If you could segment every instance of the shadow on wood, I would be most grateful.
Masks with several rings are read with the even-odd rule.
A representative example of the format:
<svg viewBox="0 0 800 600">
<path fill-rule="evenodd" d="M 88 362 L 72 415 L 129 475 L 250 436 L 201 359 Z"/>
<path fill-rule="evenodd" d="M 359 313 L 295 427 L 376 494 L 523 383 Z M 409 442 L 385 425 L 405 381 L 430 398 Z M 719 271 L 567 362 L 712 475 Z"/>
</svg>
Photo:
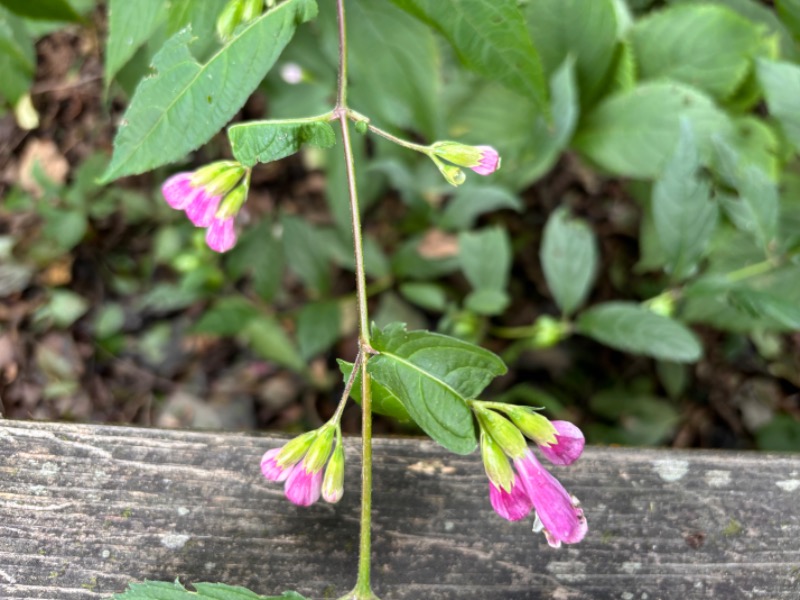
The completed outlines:
<svg viewBox="0 0 800 600">
<path fill-rule="evenodd" d="M 531 534 L 531 519 L 511 524 L 496 516 L 489 505 L 487 483 L 479 456 L 454 456 L 428 441 L 380 438 L 375 446 L 374 588 L 384 600 L 427 599 L 610 599 L 639 600 L 711 598 L 729 600 L 741 598 L 800 599 L 800 457 L 760 454 L 589 448 L 575 466 L 553 469 L 569 491 L 581 499 L 591 529 L 583 544 L 551 550 L 541 534 Z M 354 585 L 358 534 L 359 464 L 357 440 L 348 440 L 345 498 L 337 505 L 318 504 L 298 509 L 283 498 L 281 487 L 263 480 L 258 465 L 263 452 L 284 442 L 277 437 L 0 421 L 0 597 L 4 600 L 38 599 L 85 600 L 108 597 L 135 580 L 222 581 L 266 594 L 293 588 L 312 598 L 336 598 Z"/>
</svg>

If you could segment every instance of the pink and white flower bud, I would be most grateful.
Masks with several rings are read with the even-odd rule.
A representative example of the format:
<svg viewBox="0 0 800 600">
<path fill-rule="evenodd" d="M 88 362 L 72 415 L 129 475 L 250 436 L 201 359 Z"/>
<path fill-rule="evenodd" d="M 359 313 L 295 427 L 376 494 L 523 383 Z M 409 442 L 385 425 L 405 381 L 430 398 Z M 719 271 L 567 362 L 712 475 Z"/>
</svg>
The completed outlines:
<svg viewBox="0 0 800 600">
<path fill-rule="evenodd" d="M 262 458 L 261 463 L 261 470 L 264 477 L 271 481 L 278 482 L 284 482 L 288 477 L 291 471 L 292 465 L 285 467 L 280 464 L 277 460 L 282 448 L 274 448 L 266 452 Z"/>
<path fill-rule="evenodd" d="M 217 252 L 222 253 L 227 251 L 234 247 L 237 237 L 235 230 L 233 217 L 222 219 L 215 217 L 207 230 L 206 237 L 206 244 L 213 250 Z"/>
<path fill-rule="evenodd" d="M 489 175 L 499 169 L 500 163 L 500 157 L 497 151 L 493 148 L 489 146 L 476 146 L 476 149 L 480 150 L 481 153 L 478 165 L 472 167 L 472 170 L 477 173 L 484 176 Z"/>
<path fill-rule="evenodd" d="M 581 430 L 573 424 L 567 421 L 551 421 L 556 430 L 556 443 L 538 445 L 544 455 L 551 463 L 559 465 L 569 465 L 579 458 L 583 451 L 585 444 L 585 439 Z"/>
<path fill-rule="evenodd" d="M 526 517 L 531 511 L 533 504 L 520 481 L 517 478 L 512 485 L 510 491 L 497 487 L 491 482 L 489 484 L 489 491 L 490 501 L 494 510 L 502 517 L 510 521 L 515 521 Z"/>
<path fill-rule="evenodd" d="M 303 463 L 299 463 L 294 466 L 285 482 L 284 492 L 287 498 L 293 503 L 299 506 L 309 506 L 314 503 L 320 498 L 323 475 L 321 470 L 315 471 L 308 471 Z"/>
</svg>

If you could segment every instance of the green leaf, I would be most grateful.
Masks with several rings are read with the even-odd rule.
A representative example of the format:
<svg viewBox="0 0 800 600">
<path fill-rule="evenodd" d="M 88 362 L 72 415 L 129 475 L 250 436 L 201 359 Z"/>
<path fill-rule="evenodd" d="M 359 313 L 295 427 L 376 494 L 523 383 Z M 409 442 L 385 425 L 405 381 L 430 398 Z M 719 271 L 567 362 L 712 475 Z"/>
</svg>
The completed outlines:
<svg viewBox="0 0 800 600">
<path fill-rule="evenodd" d="M 781 20 L 794 35 L 796 38 L 800 38 L 800 0 L 776 0 L 776 6 L 778 14 Z"/>
<path fill-rule="evenodd" d="M 307 360 L 316 355 L 329 349 L 340 337 L 341 308 L 338 301 L 309 302 L 301 308 L 297 320 L 297 337 L 301 356 Z"/>
<path fill-rule="evenodd" d="M 225 257 L 225 265 L 231 277 L 235 279 L 247 274 L 252 276 L 254 290 L 264 300 L 271 303 L 281 288 L 282 278 L 285 263 L 282 242 L 274 235 L 274 224 L 270 218 L 263 218 L 256 226 L 246 230 L 237 244 Z"/>
<path fill-rule="evenodd" d="M 69 290 L 63 289 L 54 289 L 48 304 L 41 308 L 36 317 L 39 319 L 51 320 L 56 327 L 63 328 L 67 328 L 71 326 L 88 311 L 90 306 L 88 301 L 83 297 Z"/>
<path fill-rule="evenodd" d="M 115 594 L 113 598 L 117 600 L 306 600 L 304 597 L 293 591 L 288 591 L 278 596 L 265 596 L 259 595 L 245 588 L 218 583 L 193 583 L 196 592 L 190 592 L 179 582 L 160 582 L 146 581 L 142 583 L 132 583 L 123 594 Z"/>
<path fill-rule="evenodd" d="M 728 294 L 729 302 L 737 309 L 758 317 L 765 317 L 777 323 L 783 328 L 794 331 L 800 331 L 800 307 L 794 301 L 754 289 L 735 289 Z"/>
<path fill-rule="evenodd" d="M 483 289 L 504 291 L 508 284 L 508 280 L 511 263 L 511 244 L 507 233 L 502 227 L 493 227 L 473 232 L 463 232 L 459 234 L 459 258 L 464 274 L 474 289 Z"/>
<path fill-rule="evenodd" d="M 298 152 L 305 143 L 320 148 L 331 148 L 335 143 L 336 137 L 333 129 L 328 122 L 312 118 L 275 121 L 253 121 L 232 126 L 227 130 L 234 158 L 249 168 L 259 162 L 265 163 L 277 160 Z"/>
<path fill-rule="evenodd" d="M 400 400 L 416 423 L 429 435 L 444 447 L 458 454 L 469 454 L 477 445 L 472 414 L 466 400 L 475 399 L 492 379 L 506 372 L 506 367 L 500 358 L 487 350 L 457 339 L 424 331 L 408 331 L 400 324 L 391 324 L 381 331 L 373 331 L 372 346 L 381 353 L 369 360 L 369 371 L 372 377 Z"/>
<path fill-rule="evenodd" d="M 679 322 L 667 317 L 656 314 L 638 304 L 625 302 L 608 302 L 591 308 L 580 315 L 576 324 L 578 332 L 616 349 L 659 359 L 677 362 L 695 362 L 702 356 L 702 348 L 698 339 L 691 331 Z"/>
<path fill-rule="evenodd" d="M 379 414 L 391 417 L 402 423 L 414 422 L 399 399 L 386 388 L 372 378 L 370 379 L 371 388 L 371 394 L 372 408 L 373 412 Z M 361 373 L 357 373 L 352 387 L 350 396 L 359 404 L 361 404 Z M 337 362 L 343 375 L 345 384 L 349 378 L 353 368 L 353 364 L 337 358 Z"/>
<path fill-rule="evenodd" d="M 508 293 L 504 290 L 489 288 L 479 288 L 469 293 L 465 298 L 464 305 L 468 310 L 481 315 L 499 315 L 507 308 L 511 301 Z"/>
<path fill-rule="evenodd" d="M 454 230 L 462 230 L 472 227 L 477 218 L 483 214 L 503 209 L 510 209 L 520 212 L 522 208 L 522 204 L 516 195 L 504 188 L 490 185 L 466 185 L 456 189 L 452 199 L 448 203 L 440 219 L 439 224 L 443 229 Z"/>
<path fill-rule="evenodd" d="M 673 435 L 674 431 L 680 420 L 680 415 L 671 403 L 661 398 L 625 390 L 608 390 L 598 394 L 590 399 L 590 407 L 593 411 L 616 421 L 614 427 L 598 424 L 592 424 L 585 430 L 590 443 L 621 444 L 641 446 L 662 444 Z"/>
<path fill-rule="evenodd" d="M 281 325 L 273 317 L 263 316 L 251 320 L 240 333 L 245 342 L 260 356 L 265 359 L 287 367 L 299 373 L 306 371 L 306 363 L 301 356 Z"/>
<path fill-rule="evenodd" d="M 674 154 L 653 186 L 652 209 L 655 227 L 662 248 L 666 256 L 668 269 L 676 280 L 684 279 L 692 273 L 697 263 L 703 256 L 717 225 L 718 207 L 712 200 L 711 183 L 700 175 L 701 164 L 694 134 L 688 121 L 681 122 L 681 134 Z"/>
<path fill-rule="evenodd" d="M 397 5 L 430 25 L 441 33 L 453 47 L 461 62 L 468 68 L 490 79 L 498 81 L 537 103 L 540 108 L 546 106 L 547 91 L 538 54 L 527 33 L 524 18 L 514 0 L 495 0 L 488 2 L 481 0 L 391 0 Z"/>
<path fill-rule="evenodd" d="M 429 29 L 389 3 L 370 0 L 347 0 L 348 45 L 352 86 L 347 94 L 353 105 L 372 118 L 399 128 L 417 130 L 432 140 L 439 137 L 440 122 L 438 101 L 440 84 L 440 59 L 435 37 Z M 333 3 L 324 3 L 331 8 Z"/>
<path fill-rule="evenodd" d="M 284 245 L 284 252 L 289 266 L 292 271 L 299 275 L 308 288 L 318 295 L 325 295 L 330 291 L 332 282 L 329 247 L 319 229 L 297 216 L 283 215 L 280 220 L 283 228 L 282 240 Z"/>
<path fill-rule="evenodd" d="M 15 15 L 9 13 L 0 7 L 0 74 L 0 94 L 12 105 L 16 104 L 20 98 L 28 92 L 31 86 L 36 66 L 36 56 L 33 39 L 27 32 L 24 21 Z"/>
<path fill-rule="evenodd" d="M 580 92 L 583 106 L 588 106 L 600 93 L 604 87 L 616 53 L 618 25 L 613 0 L 536 0 L 527 4 L 526 13 L 528 24 L 535 46 L 541 54 L 542 61 L 547 75 L 554 74 L 569 56 L 575 59 L 577 87 Z"/>
<path fill-rule="evenodd" d="M 118 72 L 133 56 L 136 52 L 150 37 L 167 16 L 168 6 L 163 0 L 137 0 L 133 3 L 129 0 L 110 0 L 108 7 L 108 38 L 106 46 L 104 77 L 107 88 Z"/>
<path fill-rule="evenodd" d="M 123 328 L 125 324 L 125 312 L 122 306 L 116 303 L 107 303 L 98 312 L 94 320 L 94 334 L 97 339 L 104 340 L 120 332 Z"/>
<path fill-rule="evenodd" d="M 274 63 L 292 36 L 297 24 L 316 16 L 316 3 L 312 0 L 287 0 L 247 25 L 227 44 L 202 65 L 195 60 L 189 51 L 192 35 L 190 30 L 182 30 L 169 39 L 153 59 L 154 74 L 140 83 L 116 135 L 112 159 L 102 179 L 107 182 L 125 175 L 136 174 L 179 159 L 206 142 L 237 112 Z"/>
<path fill-rule="evenodd" d="M 757 73 L 758 79 L 764 91 L 770 114 L 780 123 L 782 129 L 789 141 L 794 147 L 795 151 L 800 152 L 800 66 L 792 63 L 758 59 L 757 64 Z"/>
<path fill-rule="evenodd" d="M 540 257 L 547 284 L 556 302 L 565 315 L 569 315 L 585 302 L 597 273 L 598 253 L 594 233 L 585 221 L 571 216 L 568 208 L 562 207 L 552 213 L 544 229 Z"/>
<path fill-rule="evenodd" d="M 682 84 L 669 82 L 651 82 L 608 98 L 589 114 L 574 140 L 574 145 L 598 165 L 614 174 L 639 178 L 655 178 L 662 170 L 674 149 L 679 137 L 681 117 L 689 120 L 696 135 L 702 157 L 708 152 L 709 136 L 727 131 L 731 126 L 727 116 L 714 106 L 713 102 L 702 93 Z"/>
<path fill-rule="evenodd" d="M 444 289 L 441 285 L 435 283 L 415 282 L 408 282 L 400 285 L 399 288 L 400 293 L 409 301 L 425 309 L 438 312 L 443 312 L 447 306 L 447 295 Z"/>
<path fill-rule="evenodd" d="M 654 12 L 648 17 L 637 22 L 630 32 L 639 69 L 642 79 L 670 78 L 693 86 L 719 99 L 725 99 L 732 95 L 744 79 L 750 68 L 750 62 L 759 44 L 760 30 L 749 21 L 723 6 L 698 3 L 674 6 L 664 10 Z"/>
<path fill-rule="evenodd" d="M 759 449 L 763 450 L 781 452 L 800 452 L 800 421 L 794 416 L 787 414 L 781 414 L 776 416 L 766 425 L 760 428 L 756 432 L 756 439 Z"/>
<path fill-rule="evenodd" d="M 211 309 L 207 310 L 200 319 L 190 330 L 195 333 L 209 334 L 223 336 L 233 336 L 239 334 L 250 322 L 261 315 L 259 309 L 246 299 L 241 297 L 224 297 L 217 300 Z"/>
<path fill-rule="evenodd" d="M 81 22 L 82 18 L 75 10 L 67 0 L 0 0 L 0 4 L 4 5 L 10 11 L 20 16 L 31 19 L 53 21 Z"/>
</svg>

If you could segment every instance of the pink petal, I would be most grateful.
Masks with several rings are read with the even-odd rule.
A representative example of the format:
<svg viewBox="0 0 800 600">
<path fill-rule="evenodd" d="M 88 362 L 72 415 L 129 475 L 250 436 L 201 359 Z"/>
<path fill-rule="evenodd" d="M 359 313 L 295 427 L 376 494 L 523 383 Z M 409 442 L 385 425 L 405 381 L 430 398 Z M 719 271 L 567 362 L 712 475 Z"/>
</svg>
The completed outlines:
<svg viewBox="0 0 800 600">
<path fill-rule="evenodd" d="M 203 187 L 198 188 L 199 192 L 195 194 L 191 201 L 185 209 L 186 214 L 190 221 L 197 227 L 209 227 L 213 221 L 221 199 L 221 196 L 210 196 Z"/>
<path fill-rule="evenodd" d="M 492 506 L 497 513 L 502 517 L 510 521 L 520 520 L 528 515 L 533 506 L 531 501 L 517 478 L 512 486 L 510 493 L 489 482 L 489 493 Z"/>
<path fill-rule="evenodd" d="M 526 492 L 532 501 L 538 517 L 548 534 L 548 542 L 552 545 L 558 542 L 571 543 L 576 543 L 582 540 L 586 533 L 588 528 L 583 512 L 557 479 L 544 468 L 529 450 L 523 457 L 513 461 Z"/>
<path fill-rule="evenodd" d="M 261 462 L 261 470 L 264 477 L 271 481 L 278 482 L 282 482 L 287 479 L 291 471 L 291 467 L 282 467 L 278 464 L 276 459 L 282 448 L 275 448 L 266 452 L 263 456 Z"/>
<path fill-rule="evenodd" d="M 567 421 L 551 421 L 556 430 L 556 443 L 551 445 L 543 444 L 539 446 L 540 450 L 551 463 L 559 465 L 569 465 L 579 458 L 584 448 L 585 443 L 585 439 L 581 430 L 573 424 Z"/>
<path fill-rule="evenodd" d="M 314 472 L 307 472 L 302 462 L 293 467 L 285 483 L 285 496 L 293 503 L 300 506 L 309 506 L 314 503 L 320 498 L 323 475 L 321 470 Z"/>
<path fill-rule="evenodd" d="M 481 156 L 479 164 L 471 168 L 473 171 L 481 175 L 488 175 L 494 172 L 499 168 L 500 158 L 498 152 L 493 148 L 489 146 L 476 146 L 477 149 L 481 150 Z"/>
<path fill-rule="evenodd" d="M 234 226 L 234 221 L 233 216 L 225 219 L 214 218 L 211 224 L 208 228 L 206 236 L 206 241 L 209 247 L 213 250 L 220 253 L 228 251 L 235 245 L 237 238 Z"/>
<path fill-rule="evenodd" d="M 191 184 L 192 172 L 183 172 L 174 175 L 167 179 L 162 186 L 162 193 L 166 201 L 172 208 L 180 210 L 184 209 L 192 200 L 196 190 Z"/>
</svg>

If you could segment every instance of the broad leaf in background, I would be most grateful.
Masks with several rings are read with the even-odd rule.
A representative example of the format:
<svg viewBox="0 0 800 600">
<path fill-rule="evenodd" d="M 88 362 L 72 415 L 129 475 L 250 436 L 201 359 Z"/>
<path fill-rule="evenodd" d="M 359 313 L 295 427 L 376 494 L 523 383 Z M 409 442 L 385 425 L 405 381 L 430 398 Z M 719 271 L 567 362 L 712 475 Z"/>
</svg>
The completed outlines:
<svg viewBox="0 0 800 600">
<path fill-rule="evenodd" d="M 50 21 L 61 21 L 78 22 L 82 20 L 81 17 L 67 0 L 0 0 L 0 5 L 3 5 L 12 12 L 25 18 Z"/>
<path fill-rule="evenodd" d="M 253 320 L 262 315 L 261 311 L 246 298 L 233 296 L 220 298 L 214 302 L 213 306 L 205 312 L 196 324 L 191 328 L 193 333 L 198 333 L 225 336 L 236 336 Z"/>
<path fill-rule="evenodd" d="M 481 314 L 492 315 L 500 314 L 508 305 L 510 300 L 506 291 L 511 265 L 511 245 L 507 232 L 498 226 L 473 232 L 462 232 L 459 236 L 459 259 L 465 276 L 473 288 L 473 292 L 467 296 L 465 303 L 468 308 Z"/>
<path fill-rule="evenodd" d="M 159 582 L 147 581 L 143 583 L 132 583 L 124 593 L 114 595 L 114 599 L 119 600 L 306 600 L 302 595 L 292 591 L 288 591 L 278 596 L 265 596 L 259 595 L 245 588 L 218 583 L 193 583 L 196 592 L 190 592 L 179 582 Z"/>
<path fill-rule="evenodd" d="M 734 186 L 739 194 L 739 199 L 731 198 L 721 194 L 723 200 L 722 204 L 734 224 L 741 229 L 750 233 L 754 236 L 766 253 L 770 253 L 770 245 L 777 234 L 780 210 L 780 202 L 777 186 L 759 167 L 748 163 L 740 157 L 736 151 L 720 138 L 714 138 L 714 154 L 717 171 L 727 184 Z"/>
<path fill-rule="evenodd" d="M 387 2 L 376 2 L 372 0 L 347 0 L 348 42 L 352 83 L 348 96 L 353 107 L 367 114 L 382 126 L 390 124 L 397 128 L 415 130 L 432 140 L 442 137 L 439 131 L 441 121 L 439 113 L 439 73 L 440 59 L 434 35 L 427 27 Z"/>
<path fill-rule="evenodd" d="M 782 21 L 786 26 L 794 35 L 796 37 L 800 38 L 800 0 L 776 0 L 775 4 L 779 15 Z"/>
<path fill-rule="evenodd" d="M 550 81 L 552 121 L 543 115 L 539 115 L 535 122 L 532 139 L 535 140 L 535 158 L 520 165 L 521 181 L 533 182 L 552 169 L 563 151 L 566 150 L 573 135 L 578 121 L 580 109 L 578 101 L 578 91 L 576 87 L 573 58 L 569 56 L 553 74 Z"/>
<path fill-rule="evenodd" d="M 311 302 L 306 304 L 300 309 L 297 319 L 297 338 L 301 356 L 307 360 L 320 353 L 329 349 L 340 336 L 341 307 L 338 301 L 331 300 L 327 301 Z"/>
<path fill-rule="evenodd" d="M 674 406 L 666 399 L 634 390 L 620 389 L 603 390 L 589 399 L 589 406 L 593 412 L 617 424 L 613 427 L 597 423 L 590 424 L 586 430 L 588 440 L 593 443 L 637 445 L 647 445 L 652 446 L 664 443 L 672 436 L 676 427 L 680 421 L 680 415 Z"/>
<path fill-rule="evenodd" d="M 764 90 L 770 114 L 779 122 L 784 133 L 793 146 L 796 152 L 800 152 L 800 67 L 796 64 L 759 59 L 757 63 L 757 72 L 759 81 Z"/>
<path fill-rule="evenodd" d="M 585 302 L 597 274 L 598 253 L 594 234 L 590 226 L 583 220 L 572 217 L 567 207 L 561 207 L 552 213 L 544 229 L 540 257 L 547 284 L 554 298 L 564 315 L 570 315 Z"/>
<path fill-rule="evenodd" d="M 319 228 L 314 226 L 298 216 L 288 215 L 282 215 L 281 222 L 283 229 L 282 240 L 284 248 L 284 254 L 287 258 L 290 269 L 298 275 L 314 295 L 319 296 L 327 295 L 330 291 L 332 283 L 330 257 L 330 244 L 326 243 L 326 237 Z"/>
<path fill-rule="evenodd" d="M 463 230 L 472 227 L 476 219 L 483 214 L 503 209 L 510 209 L 520 212 L 522 208 L 522 204 L 518 197 L 506 189 L 498 186 L 466 184 L 457 188 L 444 210 L 439 220 L 439 227 L 450 230 Z"/>
<path fill-rule="evenodd" d="M 616 13 L 612 0 L 535 0 L 528 3 L 525 11 L 529 29 L 535 46 L 540 53 L 546 74 L 553 75 L 569 56 L 574 57 L 576 70 L 577 87 L 580 92 L 581 106 L 588 106 L 596 99 L 604 86 L 615 55 L 618 27 Z"/>
<path fill-rule="evenodd" d="M 763 316 L 777 323 L 780 327 L 790 331 L 800 331 L 800 307 L 792 300 L 753 289 L 735 289 L 729 293 L 729 303 L 736 308 L 755 316 Z"/>
<path fill-rule="evenodd" d="M 106 88 L 110 85 L 116 74 L 133 56 L 136 52 L 151 36 L 158 27 L 167 17 L 169 5 L 162 0 L 110 0 L 108 7 L 108 35 L 106 47 L 104 76 Z"/>
<path fill-rule="evenodd" d="M 507 370 L 502 360 L 491 352 L 458 339 L 423 331 L 406 331 L 404 325 L 395 323 L 381 331 L 374 330 L 371 345 L 381 353 L 369 360 L 369 371 L 372 377 L 400 400 L 414 421 L 432 438 L 446 448 L 458 454 L 467 454 L 473 451 L 477 444 L 472 413 L 466 401 L 476 398 L 494 377 L 504 374 Z"/>
<path fill-rule="evenodd" d="M 712 200 L 711 184 L 700 173 L 701 164 L 694 134 L 688 121 L 682 119 L 680 136 L 675 152 L 654 184 L 652 198 L 652 212 L 656 231 L 667 260 L 667 269 L 675 280 L 679 281 L 693 273 L 697 262 L 701 259 L 716 228 L 718 216 L 718 207 Z"/>
<path fill-rule="evenodd" d="M 675 6 L 652 14 L 636 23 L 630 32 L 636 59 L 642 79 L 655 79 L 670 78 L 693 86 L 721 100 L 730 97 L 744 80 L 750 68 L 753 55 L 758 48 L 760 37 L 759 29 L 741 16 L 722 6 L 699 3 Z"/>
<path fill-rule="evenodd" d="M 202 65 L 195 60 L 189 51 L 192 35 L 189 30 L 182 30 L 170 39 L 153 59 L 154 75 L 141 82 L 125 114 L 115 139 L 112 160 L 102 178 L 105 183 L 126 175 L 136 174 L 179 159 L 211 138 L 241 107 L 274 63 L 292 36 L 297 25 L 316 16 L 316 3 L 312 0 L 288 0 L 247 25 L 227 44 Z M 182 135 L 175 137 L 174 131 L 180 131 Z"/>
<path fill-rule="evenodd" d="M 32 84 L 36 66 L 36 54 L 33 40 L 26 30 L 25 24 L 23 20 L 0 7 L 0 74 L 0 95 L 7 100 L 10 104 L 15 105 L 21 97 L 27 93 Z"/>
<path fill-rule="evenodd" d="M 526 30 L 525 20 L 515 0 L 494 0 L 490 3 L 483 0 L 391 0 L 397 5 L 438 30 L 452 45 L 461 62 L 468 68 L 492 80 L 498 81 L 533 101 L 542 109 L 546 108 L 547 92 L 539 56 Z"/>
<path fill-rule="evenodd" d="M 371 393 L 372 409 L 375 413 L 391 417 L 402 423 L 409 423 L 414 421 L 400 400 L 391 392 L 372 378 L 370 381 L 371 387 Z M 351 397 L 359 404 L 361 404 L 361 376 L 359 371 L 356 375 L 351 391 Z M 343 376 L 345 384 L 349 378 L 354 364 L 340 359 L 336 359 Z"/>
<path fill-rule="evenodd" d="M 262 121 L 253 121 L 232 126 L 227 131 L 234 157 L 245 166 L 252 167 L 258 162 L 265 163 L 271 162 L 298 152 L 303 145 L 307 144 L 320 148 L 329 148 L 335 144 L 336 138 L 333 128 L 328 122 L 311 118 L 305 119 Z"/>
<path fill-rule="evenodd" d="M 599 342 L 619 350 L 676 362 L 696 362 L 702 355 L 702 348 L 696 336 L 684 325 L 670 318 L 656 314 L 638 304 L 627 302 L 609 302 L 592 307 L 580 315 L 576 324 L 577 332 L 592 338 Z"/>
<path fill-rule="evenodd" d="M 256 354 L 267 360 L 272 361 L 300 373 L 307 371 L 307 363 L 301 356 L 294 344 L 278 321 L 272 317 L 263 315 L 250 321 L 244 329 L 239 333 L 244 342 L 250 346 Z"/>
<path fill-rule="evenodd" d="M 231 279 L 237 279 L 245 275 L 251 275 L 253 283 L 253 287 L 258 295 L 267 302 L 271 302 L 280 290 L 285 261 L 282 242 L 275 236 L 272 218 L 262 218 L 259 223 L 252 227 L 246 228 L 236 246 L 225 255 L 225 267 Z"/>
<path fill-rule="evenodd" d="M 709 135 L 730 131 L 731 122 L 706 95 L 685 85 L 671 82 L 653 82 L 640 85 L 633 89 L 607 98 L 592 111 L 581 125 L 574 141 L 575 146 L 601 167 L 616 175 L 647 179 L 657 177 L 676 146 L 680 132 L 680 121 L 682 117 L 690 120 L 702 158 L 708 153 Z"/>
</svg>

